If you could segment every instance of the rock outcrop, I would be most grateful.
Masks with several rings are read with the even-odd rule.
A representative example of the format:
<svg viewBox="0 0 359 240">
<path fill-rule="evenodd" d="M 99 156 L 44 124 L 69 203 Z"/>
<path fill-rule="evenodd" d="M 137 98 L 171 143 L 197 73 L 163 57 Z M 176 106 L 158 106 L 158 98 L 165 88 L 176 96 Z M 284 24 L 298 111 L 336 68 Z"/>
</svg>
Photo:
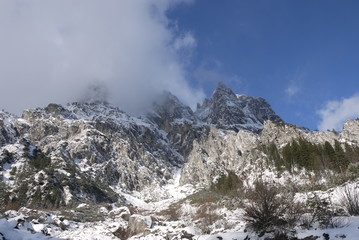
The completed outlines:
<svg viewBox="0 0 359 240">
<path fill-rule="evenodd" d="M 229 170 L 238 173 L 243 166 L 246 160 L 251 156 L 253 150 L 257 145 L 258 139 L 257 135 L 241 129 L 238 133 L 228 130 L 220 130 L 212 127 L 207 135 L 203 136 L 193 143 L 193 149 L 188 157 L 186 162 L 182 170 L 181 178 L 180 180 L 182 184 L 187 184 L 196 183 L 206 187 L 211 186 L 219 176 L 228 174 Z"/>
</svg>

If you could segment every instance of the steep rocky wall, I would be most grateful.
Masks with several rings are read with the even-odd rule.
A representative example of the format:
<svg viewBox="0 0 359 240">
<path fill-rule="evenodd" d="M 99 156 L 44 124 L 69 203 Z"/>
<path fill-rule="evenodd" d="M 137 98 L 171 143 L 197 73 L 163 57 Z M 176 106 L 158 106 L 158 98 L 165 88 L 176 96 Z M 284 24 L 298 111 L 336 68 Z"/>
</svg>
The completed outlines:
<svg viewBox="0 0 359 240">
<path fill-rule="evenodd" d="M 212 127 L 207 135 L 201 137 L 201 138 L 193 142 L 193 148 L 188 157 L 186 162 L 183 167 L 180 180 L 181 184 L 196 184 L 208 187 L 215 181 L 217 177 L 226 174 L 230 171 L 236 172 L 238 173 L 247 159 L 251 157 L 252 149 L 256 147 L 258 142 L 258 138 L 255 134 L 245 131 L 240 131 L 237 133 L 233 131 L 220 130 Z"/>
<path fill-rule="evenodd" d="M 334 143 L 334 140 L 338 140 L 340 137 L 337 133 L 329 131 L 310 131 L 291 124 L 283 123 L 277 123 L 270 121 L 266 121 L 262 132 L 260 136 L 260 143 L 265 144 L 275 143 L 279 149 L 294 140 L 301 138 L 313 143 L 318 143 L 323 144 L 326 140 L 332 144 Z"/>
<path fill-rule="evenodd" d="M 343 124 L 343 129 L 340 135 L 341 137 L 342 138 L 353 144 L 358 145 L 359 143 L 359 119 L 355 119 L 357 120 L 350 120 L 346 121 L 344 125 Z"/>
<path fill-rule="evenodd" d="M 263 169 L 259 171 L 259 166 L 264 163 L 265 166 L 268 162 L 268 156 L 259 148 L 264 145 L 268 146 L 274 142 L 278 150 L 294 140 L 304 139 L 314 144 L 323 144 L 328 141 L 333 147 L 335 141 L 341 142 L 343 147 L 345 142 L 354 145 L 358 145 L 359 135 L 359 120 L 348 120 L 343 127 L 343 131 L 339 133 L 331 131 L 311 131 L 291 124 L 279 123 L 268 121 L 265 122 L 262 133 L 259 135 L 243 130 L 238 132 L 222 130 L 212 127 L 207 135 L 203 136 L 199 139 L 194 141 L 192 149 L 182 170 L 181 181 L 182 184 L 197 184 L 208 188 L 218 177 L 231 171 L 233 171 L 239 175 L 249 175 L 243 171 L 250 169 L 251 173 L 260 176 Z M 273 165 L 271 171 L 276 171 Z"/>
</svg>

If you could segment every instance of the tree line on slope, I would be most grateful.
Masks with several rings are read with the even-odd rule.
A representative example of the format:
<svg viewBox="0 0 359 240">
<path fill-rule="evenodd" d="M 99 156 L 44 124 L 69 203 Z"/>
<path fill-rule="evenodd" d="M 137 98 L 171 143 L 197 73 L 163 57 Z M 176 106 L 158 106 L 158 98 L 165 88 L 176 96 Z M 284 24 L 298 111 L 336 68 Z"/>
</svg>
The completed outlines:
<svg viewBox="0 0 359 240">
<path fill-rule="evenodd" d="M 334 142 L 334 146 L 327 141 L 323 144 L 318 144 L 312 143 L 302 138 L 293 141 L 280 149 L 273 143 L 267 146 L 262 146 L 262 150 L 267 154 L 269 158 L 280 172 L 286 170 L 292 173 L 297 169 L 304 169 L 318 172 L 327 170 L 331 170 L 338 173 L 345 173 L 349 171 L 356 175 L 359 171 L 359 146 L 352 146 L 345 142 L 344 147 L 339 141 L 335 140 Z"/>
</svg>

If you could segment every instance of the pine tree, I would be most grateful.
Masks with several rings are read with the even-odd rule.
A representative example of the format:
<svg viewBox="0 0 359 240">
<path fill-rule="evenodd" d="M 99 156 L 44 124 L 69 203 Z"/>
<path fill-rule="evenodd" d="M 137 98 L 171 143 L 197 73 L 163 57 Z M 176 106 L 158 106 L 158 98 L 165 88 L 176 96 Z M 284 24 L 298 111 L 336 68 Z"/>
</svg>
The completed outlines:
<svg viewBox="0 0 359 240">
<path fill-rule="evenodd" d="M 299 148 L 298 150 L 299 152 L 298 165 L 301 167 L 308 169 L 312 169 L 312 164 L 310 154 L 311 156 L 311 144 L 307 141 L 301 138 L 301 139 L 298 140 L 298 144 Z"/>
<path fill-rule="evenodd" d="M 271 143 L 268 148 L 268 152 L 270 160 L 272 160 L 277 169 L 279 170 L 284 166 L 284 162 L 281 156 L 275 143 Z"/>
<path fill-rule="evenodd" d="M 340 143 L 336 140 L 335 141 L 334 147 L 335 153 L 335 164 L 338 171 L 343 172 L 348 166 L 349 162 L 347 157 Z"/>
<path fill-rule="evenodd" d="M 323 152 L 323 158 L 327 165 L 332 166 L 335 164 L 336 157 L 335 155 L 335 151 L 331 144 L 327 141 L 324 143 Z"/>
<path fill-rule="evenodd" d="M 291 172 L 293 171 L 294 163 L 294 161 L 293 150 L 290 143 L 284 147 L 282 151 L 284 164 L 287 170 Z"/>
<path fill-rule="evenodd" d="M 0 212 L 1 214 L 4 210 L 6 202 L 7 198 L 6 200 L 7 192 L 7 188 L 5 182 L 3 181 L 3 177 L 4 176 L 0 175 Z"/>
<path fill-rule="evenodd" d="M 32 205 L 36 206 L 40 206 L 42 202 L 42 197 L 41 188 L 39 187 L 37 187 L 35 193 L 32 198 Z"/>
<path fill-rule="evenodd" d="M 27 194 L 28 188 L 28 184 L 27 184 L 23 182 L 19 187 L 18 190 L 17 203 L 21 206 L 25 206 L 27 202 L 28 198 Z"/>
</svg>

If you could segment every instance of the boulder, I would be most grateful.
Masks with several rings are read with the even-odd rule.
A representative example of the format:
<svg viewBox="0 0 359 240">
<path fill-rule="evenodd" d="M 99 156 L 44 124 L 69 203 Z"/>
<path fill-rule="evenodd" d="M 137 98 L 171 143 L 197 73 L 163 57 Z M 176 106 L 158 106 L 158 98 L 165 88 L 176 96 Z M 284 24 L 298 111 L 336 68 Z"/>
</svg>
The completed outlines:
<svg viewBox="0 0 359 240">
<path fill-rule="evenodd" d="M 152 227 L 153 226 L 153 222 L 151 217 L 149 216 L 144 216 L 136 214 L 135 214 L 131 216 L 130 215 L 128 226 L 128 232 L 129 236 L 133 236 L 144 232 L 147 229 Z"/>
</svg>

